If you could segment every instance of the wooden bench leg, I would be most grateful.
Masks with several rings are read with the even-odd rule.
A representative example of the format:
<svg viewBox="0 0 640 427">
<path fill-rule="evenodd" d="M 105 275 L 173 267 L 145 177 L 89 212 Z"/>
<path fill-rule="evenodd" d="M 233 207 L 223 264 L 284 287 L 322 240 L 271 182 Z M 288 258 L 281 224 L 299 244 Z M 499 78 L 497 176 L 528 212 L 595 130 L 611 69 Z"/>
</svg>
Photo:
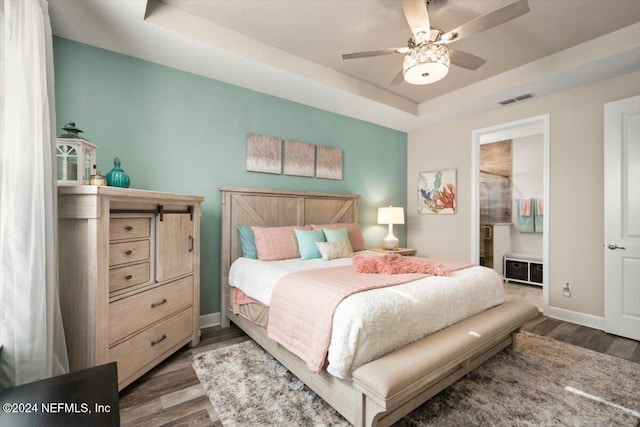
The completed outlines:
<svg viewBox="0 0 640 427">
<path fill-rule="evenodd" d="M 509 351 L 514 351 L 516 346 L 517 337 L 517 333 L 520 331 L 518 330 L 511 332 L 511 343 L 509 347 Z"/>
</svg>

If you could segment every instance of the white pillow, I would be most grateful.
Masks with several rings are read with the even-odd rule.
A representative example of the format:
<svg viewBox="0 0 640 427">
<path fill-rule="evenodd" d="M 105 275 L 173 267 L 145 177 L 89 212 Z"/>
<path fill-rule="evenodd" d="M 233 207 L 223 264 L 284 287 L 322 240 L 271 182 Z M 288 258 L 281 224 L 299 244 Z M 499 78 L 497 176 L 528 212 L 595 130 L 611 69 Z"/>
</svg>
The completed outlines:
<svg viewBox="0 0 640 427">
<path fill-rule="evenodd" d="M 323 260 L 328 260 L 340 258 L 344 258 L 353 256 L 353 253 L 351 245 L 349 241 L 336 241 L 332 242 L 316 242 L 316 245 L 322 256 Z"/>
</svg>

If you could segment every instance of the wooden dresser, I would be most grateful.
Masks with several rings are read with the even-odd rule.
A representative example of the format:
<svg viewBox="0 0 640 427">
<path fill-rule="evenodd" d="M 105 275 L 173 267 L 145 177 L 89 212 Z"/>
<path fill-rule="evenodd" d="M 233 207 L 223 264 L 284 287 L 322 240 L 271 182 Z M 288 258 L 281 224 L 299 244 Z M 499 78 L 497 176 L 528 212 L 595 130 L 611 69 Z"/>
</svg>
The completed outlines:
<svg viewBox="0 0 640 427">
<path fill-rule="evenodd" d="M 71 371 L 116 361 L 118 370 L 118 388 L 122 389 L 185 344 L 197 345 L 199 341 L 200 233 L 201 197 L 110 187 L 73 186 L 58 188 L 59 285 L 61 307 Z"/>
</svg>

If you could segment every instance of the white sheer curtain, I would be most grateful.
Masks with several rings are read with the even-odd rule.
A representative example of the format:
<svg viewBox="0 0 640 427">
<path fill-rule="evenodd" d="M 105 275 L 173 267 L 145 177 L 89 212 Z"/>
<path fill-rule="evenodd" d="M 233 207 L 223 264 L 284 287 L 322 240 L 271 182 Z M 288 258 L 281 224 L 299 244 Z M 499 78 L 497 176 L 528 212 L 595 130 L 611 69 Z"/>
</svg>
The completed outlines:
<svg viewBox="0 0 640 427">
<path fill-rule="evenodd" d="M 4 0 L 4 8 L 0 7 L 0 342 L 3 346 L 0 356 L 0 389 L 68 372 L 68 362 L 59 304 L 57 277 L 56 195 L 55 140 L 55 114 L 52 39 L 47 0 Z"/>
</svg>

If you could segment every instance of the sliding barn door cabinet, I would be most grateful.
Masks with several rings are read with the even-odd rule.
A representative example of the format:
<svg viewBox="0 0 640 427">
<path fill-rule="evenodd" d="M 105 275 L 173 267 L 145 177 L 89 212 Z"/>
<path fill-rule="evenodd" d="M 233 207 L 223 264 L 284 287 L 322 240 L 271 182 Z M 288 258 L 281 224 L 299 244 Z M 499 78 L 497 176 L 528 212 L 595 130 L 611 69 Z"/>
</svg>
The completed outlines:
<svg viewBox="0 0 640 427">
<path fill-rule="evenodd" d="M 202 197 L 111 187 L 85 186 L 58 187 L 58 221 L 60 301 L 70 366 L 73 371 L 115 361 L 117 365 L 119 389 L 125 387 L 185 344 L 197 345 L 199 341 L 200 240 L 200 221 Z"/>
</svg>

